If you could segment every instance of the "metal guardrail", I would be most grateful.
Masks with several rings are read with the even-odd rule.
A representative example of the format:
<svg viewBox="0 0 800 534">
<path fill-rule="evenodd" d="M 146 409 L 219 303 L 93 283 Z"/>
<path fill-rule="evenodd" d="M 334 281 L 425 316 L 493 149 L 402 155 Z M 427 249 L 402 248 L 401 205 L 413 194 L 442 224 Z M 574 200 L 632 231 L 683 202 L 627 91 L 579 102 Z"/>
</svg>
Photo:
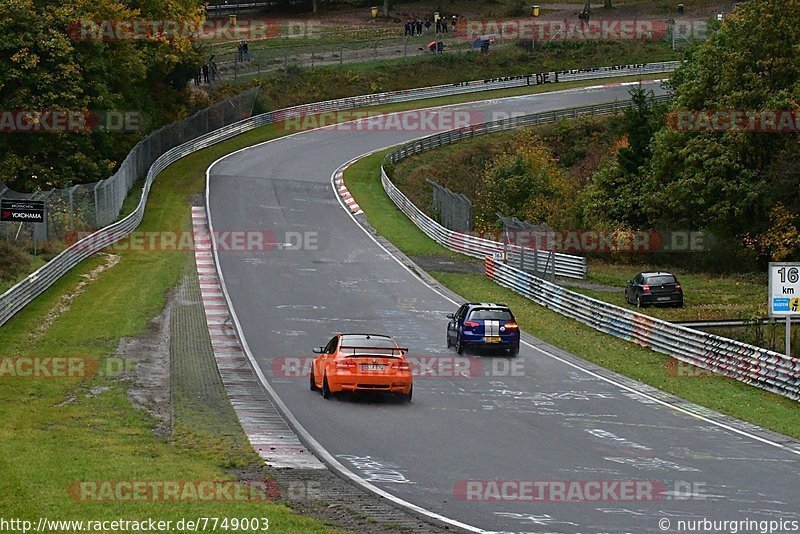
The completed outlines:
<svg viewBox="0 0 800 534">
<path fill-rule="evenodd" d="M 800 359 L 787 356 L 769 350 L 678 325 L 642 314 L 574 292 L 488 257 L 485 261 L 487 276 L 500 285 L 507 287 L 537 303 L 598 330 L 669 355 L 678 360 L 743 382 L 795 400 L 800 400 Z"/>
<path fill-rule="evenodd" d="M 74 243 L 36 271 L 0 295 L 0 326 L 47 289 L 69 270 L 91 255 L 124 238 L 134 230 L 142 220 L 149 191 L 156 176 L 172 163 L 194 152 L 258 127 L 291 117 L 330 111 L 337 111 L 384 103 L 408 101 L 460 93 L 468 93 L 508 87 L 529 85 L 546 79 L 564 81 L 653 73 L 669 72 L 677 68 L 678 62 L 666 62 L 631 66 L 600 67 L 581 71 L 570 71 L 510 77 L 506 79 L 487 80 L 357 96 L 297 106 L 258 115 L 205 134 L 168 150 L 155 160 L 149 168 L 140 200 L 135 211 L 124 218 Z"/>
<path fill-rule="evenodd" d="M 588 262 L 585 257 L 524 248 L 453 231 L 442 226 L 415 206 L 390 180 L 382 164 L 381 169 L 381 179 L 384 190 L 401 211 L 405 214 L 427 235 L 448 249 L 479 258 L 501 253 L 517 258 L 524 253 L 526 265 L 537 267 L 542 266 L 543 270 L 551 272 L 556 276 L 584 279 L 588 277 Z M 409 156 L 478 136 L 522 127 L 554 122 L 563 118 L 575 118 L 585 115 L 601 115 L 614 113 L 630 108 L 631 101 L 611 103 L 579 107 L 563 110 L 531 114 L 473 125 L 436 134 L 405 144 L 387 154 L 384 162 L 388 161 L 394 164 Z M 655 101 L 665 101 L 671 98 L 668 94 L 654 98 Z"/>
<path fill-rule="evenodd" d="M 673 321 L 672 324 L 683 326 L 696 329 L 709 328 L 744 327 L 748 326 L 761 325 L 778 324 L 781 326 L 785 326 L 785 319 L 768 318 L 744 319 L 708 320 Z M 790 324 L 800 324 L 800 318 L 792 318 Z"/>
</svg>

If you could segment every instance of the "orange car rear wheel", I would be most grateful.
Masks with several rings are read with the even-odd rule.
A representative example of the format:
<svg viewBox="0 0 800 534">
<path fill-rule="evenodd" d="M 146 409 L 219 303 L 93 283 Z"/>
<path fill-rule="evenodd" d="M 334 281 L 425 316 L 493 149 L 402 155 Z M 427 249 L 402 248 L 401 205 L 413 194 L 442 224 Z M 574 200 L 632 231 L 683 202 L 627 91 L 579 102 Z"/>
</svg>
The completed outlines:
<svg viewBox="0 0 800 534">
<path fill-rule="evenodd" d="M 332 393 L 329 386 L 327 378 L 327 375 L 324 375 L 322 389 L 322 394 L 323 398 L 328 399 L 332 396 Z"/>
<path fill-rule="evenodd" d="M 315 376 L 314 374 L 313 365 L 310 374 L 310 390 L 313 391 L 317 391 L 318 389 L 315 382 Z"/>
</svg>

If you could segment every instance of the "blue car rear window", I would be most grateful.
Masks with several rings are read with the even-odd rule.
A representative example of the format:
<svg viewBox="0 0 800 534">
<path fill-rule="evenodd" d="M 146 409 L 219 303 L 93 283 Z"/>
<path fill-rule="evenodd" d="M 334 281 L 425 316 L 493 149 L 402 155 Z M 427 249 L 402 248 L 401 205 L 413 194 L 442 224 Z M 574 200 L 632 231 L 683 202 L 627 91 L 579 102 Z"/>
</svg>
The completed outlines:
<svg viewBox="0 0 800 534">
<path fill-rule="evenodd" d="M 512 320 L 512 316 L 509 310 L 499 309 L 475 309 L 469 314 L 469 319 L 476 320 Z"/>
</svg>

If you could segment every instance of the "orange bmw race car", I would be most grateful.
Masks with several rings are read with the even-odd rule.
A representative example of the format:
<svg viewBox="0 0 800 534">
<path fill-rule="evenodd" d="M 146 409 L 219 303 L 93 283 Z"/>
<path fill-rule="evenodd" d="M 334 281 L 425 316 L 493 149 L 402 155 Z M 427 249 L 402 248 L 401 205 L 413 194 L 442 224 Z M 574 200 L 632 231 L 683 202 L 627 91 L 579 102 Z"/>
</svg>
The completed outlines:
<svg viewBox="0 0 800 534">
<path fill-rule="evenodd" d="M 312 391 L 320 390 L 324 398 L 330 398 L 332 394 L 344 391 L 383 391 L 401 395 L 408 401 L 412 399 L 413 388 L 411 367 L 404 354 L 408 352 L 408 348 L 402 348 L 389 336 L 369 334 L 338 334 L 331 339 L 327 346 L 314 349 L 314 353 L 319 354 L 313 361 L 310 377 L 310 387 Z"/>
</svg>

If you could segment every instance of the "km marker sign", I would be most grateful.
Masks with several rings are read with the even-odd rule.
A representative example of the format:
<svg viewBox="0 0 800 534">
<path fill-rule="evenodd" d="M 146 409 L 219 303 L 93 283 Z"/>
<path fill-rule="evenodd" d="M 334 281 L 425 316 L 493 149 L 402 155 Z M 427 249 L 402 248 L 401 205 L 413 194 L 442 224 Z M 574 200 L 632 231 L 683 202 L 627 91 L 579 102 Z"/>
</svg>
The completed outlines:
<svg viewBox="0 0 800 534">
<path fill-rule="evenodd" d="M 0 221 L 9 222 L 28 222 L 43 223 L 45 220 L 45 202 L 36 200 L 0 199 Z"/>
</svg>

